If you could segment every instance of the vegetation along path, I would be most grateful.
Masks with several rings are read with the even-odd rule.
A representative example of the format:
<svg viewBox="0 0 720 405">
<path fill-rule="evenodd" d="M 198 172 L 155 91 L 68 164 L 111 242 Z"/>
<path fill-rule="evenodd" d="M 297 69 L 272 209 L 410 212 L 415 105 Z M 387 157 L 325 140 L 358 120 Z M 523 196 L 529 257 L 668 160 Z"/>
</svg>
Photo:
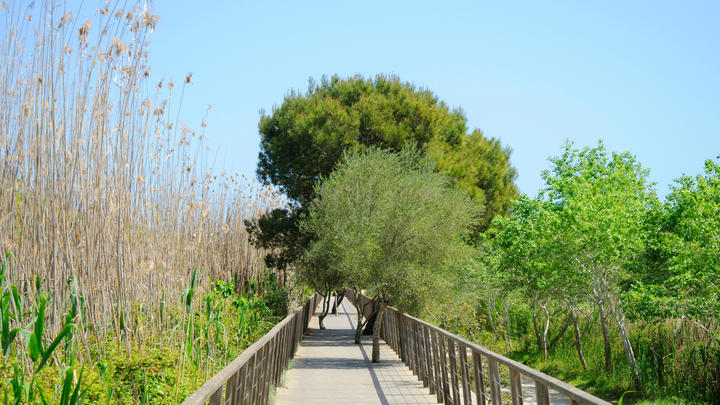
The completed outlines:
<svg viewBox="0 0 720 405">
<path fill-rule="evenodd" d="M 386 344 L 381 345 L 381 363 L 371 363 L 370 356 L 372 349 L 371 336 L 363 337 L 362 345 L 353 344 L 355 329 L 356 311 L 346 300 L 339 307 L 337 316 L 330 315 L 324 320 L 325 330 L 319 329 L 317 316 L 311 322 L 311 333 L 306 336 L 297 352 L 291 368 L 288 372 L 283 386 L 278 388 L 276 405 L 313 404 L 382 404 L 437 404 L 436 397 L 430 394 L 428 390 Z"/>
</svg>

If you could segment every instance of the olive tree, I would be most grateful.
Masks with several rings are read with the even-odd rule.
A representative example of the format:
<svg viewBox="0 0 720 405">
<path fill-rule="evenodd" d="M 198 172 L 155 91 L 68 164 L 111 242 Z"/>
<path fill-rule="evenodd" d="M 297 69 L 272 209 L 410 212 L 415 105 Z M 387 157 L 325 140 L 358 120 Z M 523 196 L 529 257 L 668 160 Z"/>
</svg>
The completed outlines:
<svg viewBox="0 0 720 405">
<path fill-rule="evenodd" d="M 388 304 L 410 312 L 418 309 L 429 289 L 433 289 L 437 280 L 458 260 L 464 260 L 468 249 L 463 239 L 478 216 L 469 198 L 451 184 L 447 177 L 435 171 L 435 165 L 414 148 L 404 148 L 397 153 L 375 149 L 359 152 L 346 153 L 340 164 L 316 189 L 316 196 L 302 222 L 302 229 L 317 235 L 306 253 L 305 261 L 311 261 L 315 258 L 329 258 L 328 265 L 344 276 L 348 284 L 357 289 L 365 289 L 373 297 L 377 310 L 373 333 L 372 362 L 379 362 L 379 339 L 383 315 Z M 358 328 L 362 311 L 358 310 Z"/>
</svg>

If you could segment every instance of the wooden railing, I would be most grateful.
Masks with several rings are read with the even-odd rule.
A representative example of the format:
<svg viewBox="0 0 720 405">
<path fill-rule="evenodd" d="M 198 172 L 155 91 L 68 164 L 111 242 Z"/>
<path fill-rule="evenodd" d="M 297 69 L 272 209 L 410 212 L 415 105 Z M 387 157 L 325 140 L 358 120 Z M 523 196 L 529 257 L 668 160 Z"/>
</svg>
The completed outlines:
<svg viewBox="0 0 720 405">
<path fill-rule="evenodd" d="M 381 336 L 386 342 L 401 358 L 437 399 L 438 403 L 457 405 L 470 405 L 474 400 L 478 404 L 502 405 L 504 397 L 508 396 L 513 405 L 521 405 L 525 401 L 545 405 L 550 405 L 550 388 L 567 397 L 572 404 L 611 405 L 605 401 L 557 379 L 496 353 L 422 320 L 401 312 L 388 306 L 382 319 Z M 373 311 L 371 299 L 361 294 L 360 307 L 366 317 Z M 523 384 L 530 384 L 529 391 L 534 391 L 534 396 L 528 397 L 523 396 Z M 355 294 L 349 292 L 345 295 L 352 300 Z"/>
<path fill-rule="evenodd" d="M 319 295 L 315 293 L 304 305 L 299 307 L 277 324 L 264 336 L 245 350 L 227 366 L 209 380 L 185 400 L 181 405 L 199 405 L 208 403 L 212 405 L 264 405 L 268 403 L 268 397 L 271 386 L 279 384 L 282 371 L 287 367 L 289 360 L 293 357 L 297 347 L 320 299 Z"/>
</svg>

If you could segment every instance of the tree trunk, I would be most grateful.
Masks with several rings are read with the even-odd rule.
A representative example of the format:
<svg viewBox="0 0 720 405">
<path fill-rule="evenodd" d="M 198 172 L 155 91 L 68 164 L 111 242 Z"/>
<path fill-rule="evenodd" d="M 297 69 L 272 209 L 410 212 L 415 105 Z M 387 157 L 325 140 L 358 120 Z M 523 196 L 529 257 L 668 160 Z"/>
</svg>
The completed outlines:
<svg viewBox="0 0 720 405">
<path fill-rule="evenodd" d="M 361 337 L 363 326 L 364 326 L 363 321 L 363 311 L 362 307 L 360 303 L 360 297 L 361 295 L 359 289 L 352 291 L 355 295 L 354 300 L 354 304 L 357 314 L 357 323 L 354 341 L 355 344 L 361 344 Z"/>
<path fill-rule="evenodd" d="M 323 309 L 318 319 L 319 321 L 319 325 L 320 329 L 326 329 L 323 323 L 324 319 L 327 315 L 330 307 L 330 301 L 331 297 L 330 295 L 330 291 L 328 290 L 323 298 Z"/>
<path fill-rule="evenodd" d="M 377 318 L 373 330 L 373 340 L 372 359 L 372 363 L 378 363 L 380 360 L 380 336 L 382 321 L 383 316 L 386 308 L 386 304 L 381 301 L 379 310 L 377 314 Z"/>
<path fill-rule="evenodd" d="M 495 332 L 496 334 L 496 328 L 493 321 L 492 310 L 492 300 L 491 295 L 492 294 L 488 293 L 487 300 L 488 318 L 488 322 L 490 327 L 494 334 Z"/>
<path fill-rule="evenodd" d="M 608 329 L 606 315 L 605 311 L 604 306 L 601 300 L 596 301 L 598 308 L 600 319 L 604 342 L 604 357 L 605 363 L 604 367 L 607 372 L 611 371 L 612 367 L 611 350 L 611 346 Z"/>
<path fill-rule="evenodd" d="M 509 307 L 509 302 L 507 298 L 504 301 L 504 312 L 505 330 L 504 334 L 505 336 L 506 342 L 510 348 L 512 348 L 512 344 L 510 338 L 510 328 Z"/>
<path fill-rule="evenodd" d="M 571 308 L 572 321 L 574 326 L 575 342 L 576 348 L 578 353 L 579 359 L 583 368 L 583 370 L 587 370 L 587 364 L 584 357 L 582 349 L 581 340 L 581 334 L 579 329 L 577 316 L 573 308 Z"/>
<path fill-rule="evenodd" d="M 536 343 L 538 348 L 542 353 L 543 343 L 542 345 L 541 335 L 539 329 L 537 315 L 536 307 L 537 305 L 535 301 L 532 302 L 531 308 L 533 324 L 535 337 L 536 337 Z"/>
<path fill-rule="evenodd" d="M 569 327 L 572 321 L 572 312 L 570 312 L 567 316 L 565 322 L 563 326 L 556 336 L 548 342 L 548 347 L 551 349 L 562 337 Z"/>
<path fill-rule="evenodd" d="M 549 318 L 549 312 L 547 308 L 547 304 L 545 305 L 540 305 L 540 307 L 544 310 L 546 317 L 546 321 L 542 337 L 543 348 L 542 346 L 544 360 L 548 360 L 548 347 L 547 336 L 549 328 L 550 321 Z"/>
<path fill-rule="evenodd" d="M 355 333 L 354 342 L 355 344 L 359 344 L 361 343 L 361 339 L 362 331 L 363 327 L 362 316 L 360 312 L 358 312 L 357 320 L 357 324 Z"/>
<path fill-rule="evenodd" d="M 621 308 L 617 307 L 610 302 L 609 304 L 613 313 L 614 317 L 622 338 L 626 359 L 632 371 L 634 384 L 636 389 L 640 389 L 640 378 L 633 349 L 629 339 L 625 325 L 625 317 Z"/>
</svg>

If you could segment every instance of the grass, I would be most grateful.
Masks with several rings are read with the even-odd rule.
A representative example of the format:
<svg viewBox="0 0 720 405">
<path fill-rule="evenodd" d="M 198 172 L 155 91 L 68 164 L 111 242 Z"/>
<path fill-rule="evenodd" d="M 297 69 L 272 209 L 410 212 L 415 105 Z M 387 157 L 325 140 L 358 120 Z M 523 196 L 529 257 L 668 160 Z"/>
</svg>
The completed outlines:
<svg viewBox="0 0 720 405">
<path fill-rule="evenodd" d="M 3 355 L 0 377 L 4 383 L 0 391 L 0 403 L 38 403 L 53 402 L 77 404 L 84 400 L 93 403 L 166 403 L 179 402 L 246 348 L 270 330 L 282 316 L 277 314 L 285 309 L 268 307 L 280 303 L 274 296 L 285 290 L 268 280 L 261 288 L 249 289 L 240 294 L 229 288 L 227 283 L 218 282 L 213 289 L 201 298 L 204 303 L 213 302 L 209 311 L 203 308 L 189 309 L 185 316 L 179 317 L 180 308 L 175 308 L 176 315 L 168 321 L 177 325 L 167 332 L 166 340 L 148 339 L 142 345 L 135 339 L 129 350 L 117 344 L 112 336 L 81 342 L 79 330 L 89 327 L 78 321 L 83 308 L 71 307 L 67 309 L 62 333 L 37 340 L 32 337 L 50 333 L 49 327 L 43 326 L 44 310 L 52 298 L 43 291 L 38 301 L 27 306 L 27 311 L 16 312 L 18 297 L 21 303 L 27 295 L 12 296 L 13 307 L 2 306 L 3 320 L 9 314 L 20 327 L 20 332 L 10 340 L 7 351 Z M 17 290 L 13 284 L 4 284 L 4 273 L 0 272 L 1 302 L 6 304 L 8 295 Z M 39 349 L 33 349 L 34 342 L 53 342 L 39 345 Z M 189 318 L 193 320 L 194 328 L 187 328 Z M 72 400 L 62 401 L 66 391 Z M 183 346 L 166 342 L 185 341 Z"/>
</svg>

